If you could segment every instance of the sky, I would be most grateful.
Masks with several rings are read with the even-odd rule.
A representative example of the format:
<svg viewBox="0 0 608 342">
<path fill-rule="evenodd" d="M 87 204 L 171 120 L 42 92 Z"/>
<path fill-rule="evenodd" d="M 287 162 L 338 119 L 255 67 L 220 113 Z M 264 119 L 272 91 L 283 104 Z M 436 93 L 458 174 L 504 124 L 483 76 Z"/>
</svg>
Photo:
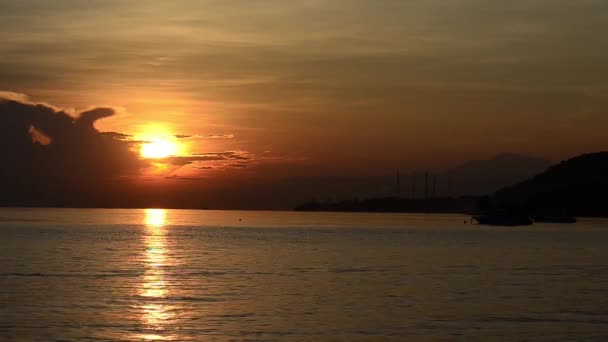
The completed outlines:
<svg viewBox="0 0 608 342">
<path fill-rule="evenodd" d="M 127 140 L 130 148 L 159 136 L 171 136 L 179 148 L 176 156 L 163 161 L 132 162 L 140 167 L 141 179 L 191 182 L 198 179 L 232 186 L 253 180 L 282 182 L 291 177 L 365 177 L 414 169 L 445 170 L 472 159 L 490 158 L 501 153 L 517 153 L 556 161 L 582 153 L 606 149 L 608 120 L 608 39 L 608 2 L 601 0 L 523 0 L 507 1 L 467 0 L 365 0 L 253 1 L 245 0 L 149 1 L 0 0 L 0 96 L 31 104 L 42 103 L 72 117 L 97 107 L 111 111 L 89 123 L 99 132 L 116 132 L 113 138 Z"/>
</svg>

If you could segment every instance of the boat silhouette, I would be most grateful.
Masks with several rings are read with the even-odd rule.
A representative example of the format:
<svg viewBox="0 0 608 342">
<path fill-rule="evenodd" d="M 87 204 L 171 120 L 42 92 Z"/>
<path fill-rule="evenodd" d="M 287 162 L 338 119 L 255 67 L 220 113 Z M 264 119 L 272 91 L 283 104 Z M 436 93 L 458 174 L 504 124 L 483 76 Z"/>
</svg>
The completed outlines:
<svg viewBox="0 0 608 342">
<path fill-rule="evenodd" d="M 540 214 L 536 214 L 532 216 L 533 222 L 544 223 L 565 223 L 563 224 L 575 223 L 577 222 L 577 218 L 573 216 L 563 213 L 544 213 Z"/>
<path fill-rule="evenodd" d="M 474 221 L 481 225 L 500 226 L 519 226 L 530 225 L 534 223 L 534 222 L 528 215 L 520 213 L 516 213 L 503 211 L 499 211 L 495 212 L 489 212 L 478 214 L 472 215 L 471 223 Z"/>
</svg>

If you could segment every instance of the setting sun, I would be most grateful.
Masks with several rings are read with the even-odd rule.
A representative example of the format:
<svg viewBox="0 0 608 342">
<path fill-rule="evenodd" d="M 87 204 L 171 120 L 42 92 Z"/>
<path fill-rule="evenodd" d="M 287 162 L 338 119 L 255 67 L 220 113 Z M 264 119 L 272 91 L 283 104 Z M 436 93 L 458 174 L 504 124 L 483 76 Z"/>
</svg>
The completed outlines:
<svg viewBox="0 0 608 342">
<path fill-rule="evenodd" d="M 164 158 L 175 155 L 177 151 L 177 145 L 172 141 L 166 138 L 154 138 L 149 141 L 141 145 L 140 155 L 144 158 Z"/>
</svg>

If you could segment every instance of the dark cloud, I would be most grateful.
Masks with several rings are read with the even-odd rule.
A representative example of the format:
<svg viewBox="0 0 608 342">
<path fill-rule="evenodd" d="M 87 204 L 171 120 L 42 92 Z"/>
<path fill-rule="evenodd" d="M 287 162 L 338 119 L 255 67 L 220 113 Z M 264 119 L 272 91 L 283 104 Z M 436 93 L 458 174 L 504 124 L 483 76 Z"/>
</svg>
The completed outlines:
<svg viewBox="0 0 608 342">
<path fill-rule="evenodd" d="M 226 152 L 211 153 L 206 155 L 215 155 L 219 157 L 221 157 L 225 160 L 248 160 L 252 159 L 248 152 L 242 151 L 228 151 Z"/>
<path fill-rule="evenodd" d="M 233 134 L 209 134 L 211 135 L 207 135 L 206 138 L 213 139 L 232 139 L 236 136 Z"/>
<path fill-rule="evenodd" d="M 179 135 L 174 135 L 175 138 L 180 139 L 232 139 L 236 136 L 233 134 L 218 134 L 198 135 L 189 135 L 177 134 Z"/>
<path fill-rule="evenodd" d="M 101 133 L 94 127 L 96 121 L 113 115 L 114 111 L 109 108 L 97 108 L 72 116 L 65 112 L 47 105 L 27 102 L 20 98 L 0 98 L 0 156 L 2 163 L 0 170 L 0 184 L 3 191 L 0 200 L 4 204 L 48 204 L 77 205 L 79 201 L 87 199 L 91 194 L 102 195 L 108 189 L 107 184 L 124 181 L 130 175 L 136 175 L 145 162 L 139 159 L 132 142 L 127 141 L 128 135 L 113 132 Z"/>
<path fill-rule="evenodd" d="M 136 141 L 132 140 L 131 141 L 132 135 L 116 132 L 100 132 L 100 134 L 104 135 L 109 136 L 115 139 L 129 141 L 133 143 Z"/>
<path fill-rule="evenodd" d="M 220 161 L 231 160 L 239 160 L 246 161 L 251 159 L 246 152 L 236 151 L 227 151 L 225 152 L 215 152 L 194 154 L 189 156 L 176 156 L 162 159 L 162 162 L 168 164 L 182 166 L 198 162 Z"/>
<path fill-rule="evenodd" d="M 82 129 L 94 129 L 94 123 L 98 120 L 109 117 L 114 115 L 114 110 L 110 108 L 97 108 L 81 113 L 75 121 L 74 120 L 75 125 L 82 127 Z"/>
<path fill-rule="evenodd" d="M 176 175 L 172 175 L 165 177 L 166 179 L 179 180 L 196 180 L 200 181 L 203 180 L 207 180 L 207 178 L 201 177 L 188 177 Z"/>
</svg>

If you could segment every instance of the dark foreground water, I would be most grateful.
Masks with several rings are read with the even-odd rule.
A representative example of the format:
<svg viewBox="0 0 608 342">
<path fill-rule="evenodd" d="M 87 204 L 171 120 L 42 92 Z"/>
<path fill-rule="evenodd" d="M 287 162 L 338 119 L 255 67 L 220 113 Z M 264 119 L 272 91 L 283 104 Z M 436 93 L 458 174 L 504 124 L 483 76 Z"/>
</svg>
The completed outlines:
<svg viewBox="0 0 608 342">
<path fill-rule="evenodd" d="M 400 341 L 423 340 L 437 341 L 536 340 L 608 340 L 608 221 L 584 221 L 575 225 L 541 225 L 519 228 L 491 228 L 463 224 L 463 216 L 190 211 L 154 210 L 0 209 L 0 341 L 273 341 Z"/>
</svg>

